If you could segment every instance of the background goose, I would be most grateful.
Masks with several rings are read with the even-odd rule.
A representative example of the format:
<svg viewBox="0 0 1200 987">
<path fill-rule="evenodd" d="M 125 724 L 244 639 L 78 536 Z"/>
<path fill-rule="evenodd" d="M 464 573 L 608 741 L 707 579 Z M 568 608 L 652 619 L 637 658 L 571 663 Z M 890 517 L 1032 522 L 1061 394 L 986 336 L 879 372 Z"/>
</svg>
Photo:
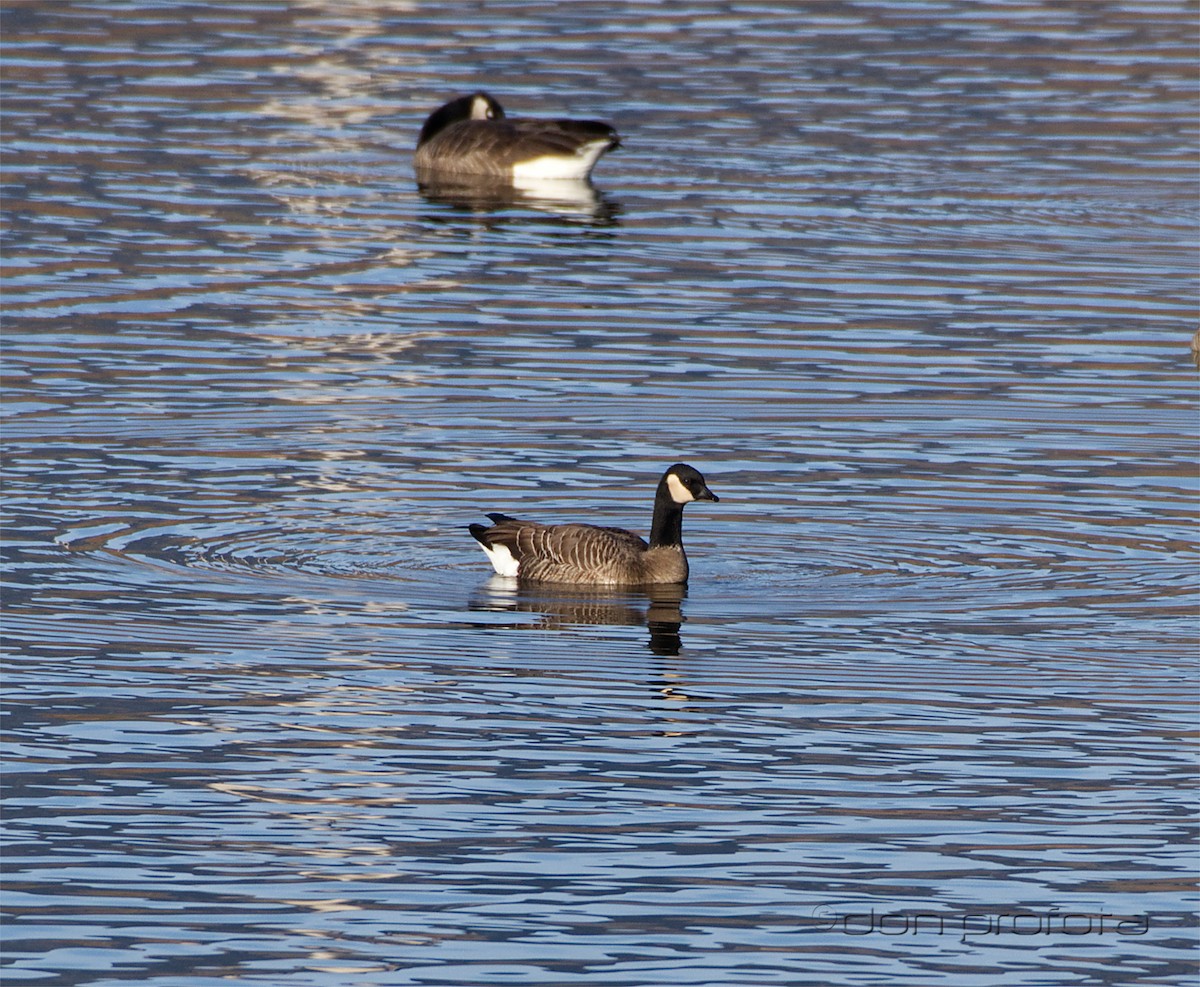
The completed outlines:
<svg viewBox="0 0 1200 987">
<path fill-rule="evenodd" d="M 624 584 L 684 583 L 690 572 L 681 539 L 683 506 L 694 500 L 718 501 L 699 472 L 687 464 L 676 464 L 667 469 L 657 486 L 649 544 L 636 534 L 620 528 L 579 524 L 547 525 L 494 513 L 486 515 L 495 523 L 490 527 L 472 523 L 468 530 L 479 543 L 498 574 L 528 581 L 617 585 Z"/>
<path fill-rule="evenodd" d="M 602 154 L 619 146 L 619 136 L 609 124 L 591 120 L 507 118 L 499 103 L 484 91 L 450 101 L 429 116 L 420 132 L 414 162 L 417 172 L 423 177 L 451 174 L 484 176 L 514 180 L 562 179 L 585 180 Z"/>
</svg>

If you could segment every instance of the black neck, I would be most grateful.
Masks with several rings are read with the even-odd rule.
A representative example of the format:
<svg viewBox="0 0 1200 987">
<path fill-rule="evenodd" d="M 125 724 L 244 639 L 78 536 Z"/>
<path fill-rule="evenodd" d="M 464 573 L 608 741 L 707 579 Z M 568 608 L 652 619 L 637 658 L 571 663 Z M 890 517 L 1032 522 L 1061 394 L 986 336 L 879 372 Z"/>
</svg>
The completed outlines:
<svg viewBox="0 0 1200 987">
<path fill-rule="evenodd" d="M 650 547 L 682 547 L 682 527 L 683 507 L 672 499 L 664 482 L 659 487 L 656 494 L 650 539 Z"/>
<path fill-rule="evenodd" d="M 452 101 L 431 114 L 423 126 L 418 138 L 418 147 L 425 143 L 451 124 L 471 118 L 471 105 L 474 97 L 470 96 Z"/>
</svg>

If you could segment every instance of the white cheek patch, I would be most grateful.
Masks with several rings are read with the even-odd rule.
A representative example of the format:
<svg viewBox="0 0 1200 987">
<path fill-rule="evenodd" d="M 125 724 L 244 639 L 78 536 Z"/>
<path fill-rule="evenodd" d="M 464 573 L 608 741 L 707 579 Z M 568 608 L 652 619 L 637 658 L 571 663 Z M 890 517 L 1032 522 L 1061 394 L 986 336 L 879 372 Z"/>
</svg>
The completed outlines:
<svg viewBox="0 0 1200 987">
<path fill-rule="evenodd" d="M 695 497 L 675 474 L 672 473 L 667 475 L 667 483 L 668 489 L 673 501 L 679 504 L 684 504 L 693 501 Z"/>
<path fill-rule="evenodd" d="M 476 96 L 473 101 L 471 107 L 471 119 L 476 120 L 485 120 L 491 118 L 491 110 L 487 99 L 481 96 Z"/>
<path fill-rule="evenodd" d="M 519 564 L 507 547 L 501 544 L 490 546 L 480 544 L 482 549 L 488 557 L 496 573 L 502 576 L 513 577 L 518 576 Z"/>
</svg>

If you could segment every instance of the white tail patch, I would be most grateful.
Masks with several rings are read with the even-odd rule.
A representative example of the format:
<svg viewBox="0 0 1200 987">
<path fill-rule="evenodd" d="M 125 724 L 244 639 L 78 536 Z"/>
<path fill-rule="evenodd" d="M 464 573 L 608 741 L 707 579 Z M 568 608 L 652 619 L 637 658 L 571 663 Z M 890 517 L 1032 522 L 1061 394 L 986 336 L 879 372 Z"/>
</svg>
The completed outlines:
<svg viewBox="0 0 1200 987">
<path fill-rule="evenodd" d="M 489 559 L 496 573 L 501 576 L 510 577 L 517 577 L 519 568 L 519 561 L 515 558 L 507 547 L 501 544 L 497 544 L 490 546 L 480 543 L 482 549 Z"/>
<path fill-rule="evenodd" d="M 572 155 L 547 155 L 513 164 L 513 180 L 518 181 L 557 180 L 583 180 L 587 178 L 601 154 L 610 146 L 609 139 L 599 139 L 583 145 Z"/>
<path fill-rule="evenodd" d="M 677 476 L 674 472 L 667 475 L 667 486 L 672 499 L 675 503 L 684 504 L 695 500 L 694 496 Z"/>
</svg>

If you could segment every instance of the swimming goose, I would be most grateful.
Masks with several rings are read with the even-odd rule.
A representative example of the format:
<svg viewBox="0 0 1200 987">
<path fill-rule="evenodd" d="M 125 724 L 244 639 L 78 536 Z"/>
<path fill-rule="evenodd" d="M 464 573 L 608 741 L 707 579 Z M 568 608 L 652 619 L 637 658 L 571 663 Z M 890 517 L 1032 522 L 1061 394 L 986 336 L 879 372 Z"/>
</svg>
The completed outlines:
<svg viewBox="0 0 1200 987">
<path fill-rule="evenodd" d="M 696 469 L 680 462 L 666 470 L 657 486 L 649 544 L 635 533 L 619 528 L 579 524 L 545 525 L 496 513 L 486 515 L 495 523 L 490 527 L 480 524 L 469 524 L 469 531 L 479 543 L 498 574 L 532 582 L 620 585 L 686 583 L 689 569 L 681 538 L 683 506 L 695 500 L 718 501 Z"/>
<path fill-rule="evenodd" d="M 451 174 L 485 176 L 518 181 L 548 179 L 585 180 L 601 155 L 619 146 L 620 137 L 608 124 L 589 120 L 508 118 L 498 102 L 484 91 L 450 101 L 429 116 L 420 133 L 413 164 L 421 177 Z"/>
</svg>

